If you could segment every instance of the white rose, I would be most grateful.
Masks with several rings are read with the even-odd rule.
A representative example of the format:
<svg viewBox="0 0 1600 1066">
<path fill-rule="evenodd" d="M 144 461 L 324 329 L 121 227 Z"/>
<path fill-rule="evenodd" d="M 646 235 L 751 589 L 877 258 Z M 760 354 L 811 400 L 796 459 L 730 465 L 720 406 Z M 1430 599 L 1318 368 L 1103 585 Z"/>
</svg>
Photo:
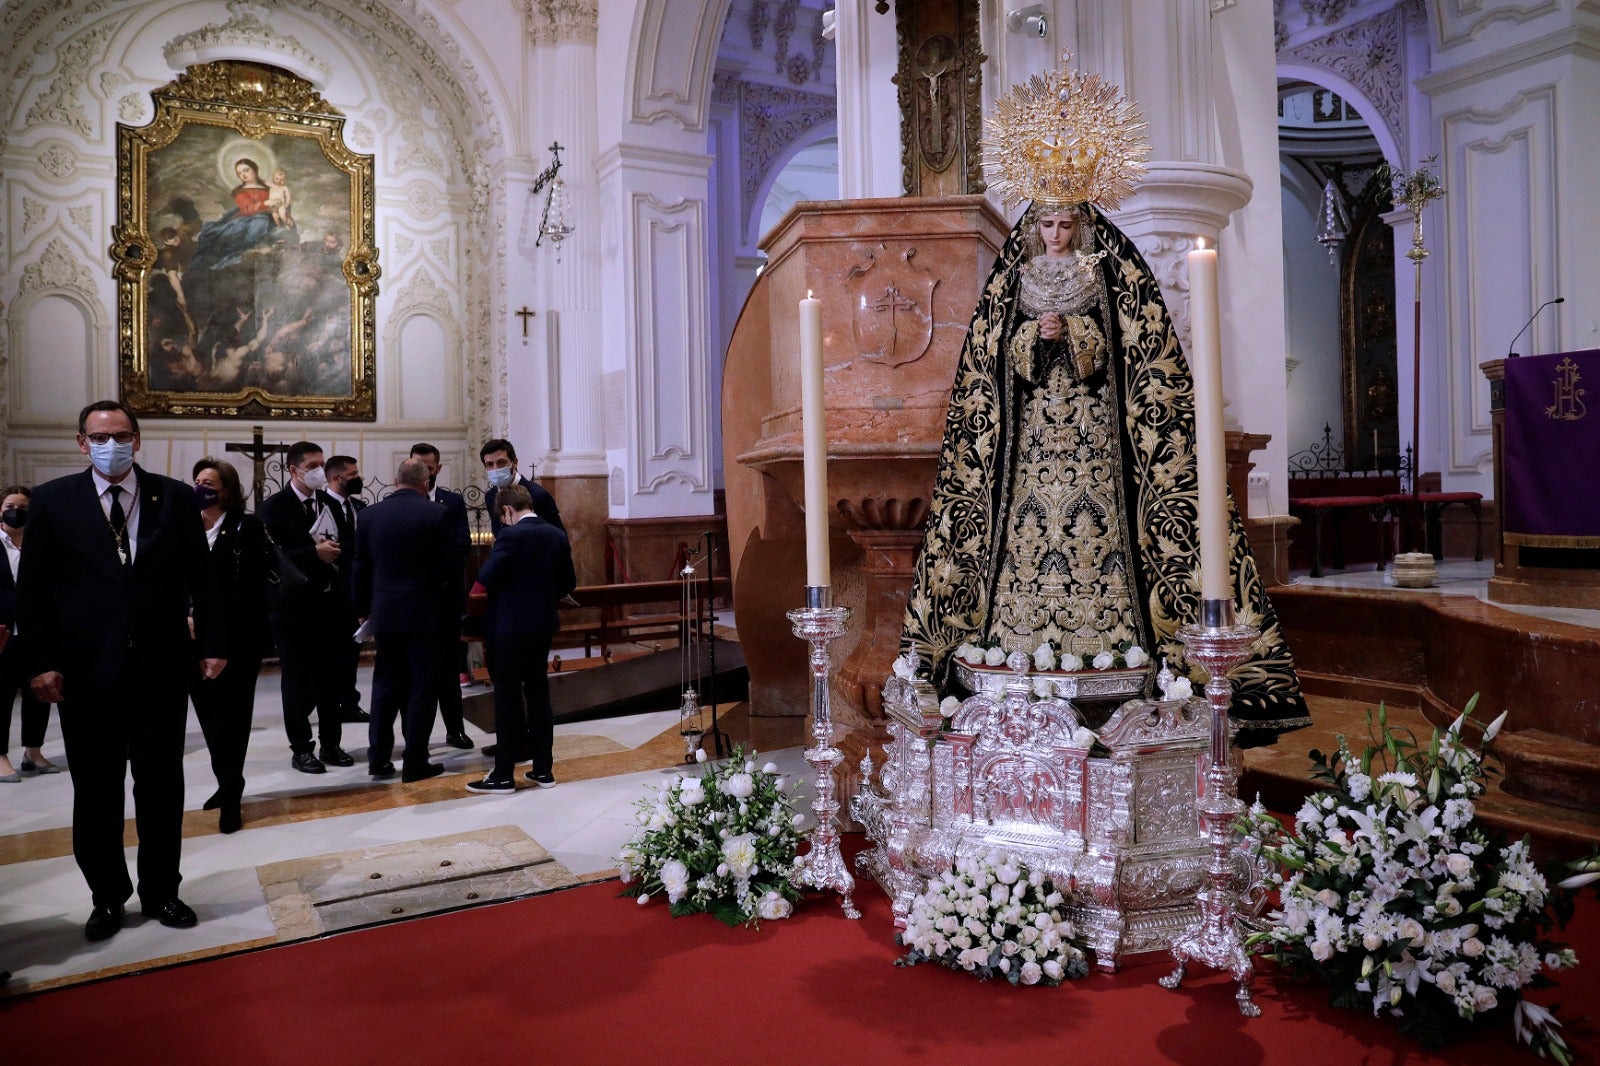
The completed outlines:
<svg viewBox="0 0 1600 1066">
<path fill-rule="evenodd" d="M 1456 878 L 1463 878 L 1471 872 L 1473 865 L 1472 860 L 1467 856 L 1458 852 L 1448 854 L 1445 860 L 1447 868 L 1451 875 Z"/>
<path fill-rule="evenodd" d="M 1133 645 L 1123 655 L 1129 668 L 1137 668 L 1150 662 L 1150 656 L 1139 645 Z"/>
<path fill-rule="evenodd" d="M 1186 700 L 1193 697 L 1193 689 L 1190 680 L 1186 677 L 1178 677 L 1166 689 L 1165 696 L 1166 700 Z"/>
<path fill-rule="evenodd" d="M 1029 961 L 1023 963 L 1019 974 L 1020 982 L 1025 985 L 1033 985 L 1039 982 L 1043 973 L 1042 968 L 1035 962 Z"/>
<path fill-rule="evenodd" d="M 1063 970 L 1060 964 L 1057 960 L 1051 959 L 1045 962 L 1041 967 L 1045 975 L 1056 981 L 1062 980 L 1063 975 Z"/>
<path fill-rule="evenodd" d="M 1333 948 L 1331 944 L 1324 940 L 1314 940 L 1311 946 L 1311 952 L 1315 961 L 1324 962 L 1331 958 L 1333 953 Z"/>
<path fill-rule="evenodd" d="M 720 863 L 716 868 L 715 872 L 718 877 L 725 877 L 728 875 L 729 869 L 726 863 Z"/>
<path fill-rule="evenodd" d="M 1491 1011 L 1497 1006 L 1497 994 L 1494 988 L 1486 986 L 1479 986 L 1473 995 L 1473 1005 L 1475 1010 L 1480 1013 Z"/>
<path fill-rule="evenodd" d="M 791 817 L 791 822 L 792 826 L 798 829 L 804 825 L 805 819 L 804 815 L 797 813 Z"/>
<path fill-rule="evenodd" d="M 1090 748 L 1095 744 L 1098 738 L 1094 732 L 1086 727 L 1078 726 L 1073 729 L 1071 746 L 1078 748 Z"/>
<path fill-rule="evenodd" d="M 765 774 L 771 775 L 776 773 L 778 768 L 774 762 L 767 762 L 762 767 L 762 772 Z"/>
<path fill-rule="evenodd" d="M 756 854 L 753 835 L 747 833 L 727 838 L 723 843 L 722 851 L 732 875 L 739 880 L 747 880 L 752 873 L 756 863 Z"/>
<path fill-rule="evenodd" d="M 939 712 L 942 717 L 953 717 L 960 705 L 960 700 L 954 696 L 947 696 L 941 702 L 939 706 Z"/>
<path fill-rule="evenodd" d="M 1426 939 L 1422 924 L 1413 918 L 1403 918 L 1398 925 L 1398 933 L 1400 938 L 1409 942 L 1412 947 L 1421 947 Z"/>
<path fill-rule="evenodd" d="M 1331 910 L 1339 907 L 1341 898 L 1338 892 L 1330 888 L 1325 888 L 1317 893 L 1315 897 L 1316 902 L 1326 908 Z"/>
<path fill-rule="evenodd" d="M 1042 671 L 1046 671 L 1054 669 L 1057 659 L 1054 651 L 1047 640 L 1035 650 L 1032 657 L 1035 669 Z"/>
<path fill-rule="evenodd" d="M 1003 648 L 995 647 L 985 651 L 983 660 L 985 665 L 992 666 L 1000 666 L 1005 664 L 1007 654 Z"/>
<path fill-rule="evenodd" d="M 684 863 L 675 859 L 663 864 L 660 876 L 670 902 L 676 904 L 686 895 L 689 886 L 688 871 Z"/>
<path fill-rule="evenodd" d="M 791 903 L 776 891 L 768 891 L 758 903 L 757 910 L 758 917 L 765 920 L 776 920 L 789 917 L 793 910 Z"/>
<path fill-rule="evenodd" d="M 696 763 L 703 763 L 707 761 L 707 754 L 703 748 L 697 748 L 695 754 Z"/>
<path fill-rule="evenodd" d="M 1055 691 L 1054 683 L 1049 678 L 1035 678 L 1033 682 L 1033 694 L 1038 697 L 1047 699 L 1053 696 Z"/>
<path fill-rule="evenodd" d="M 1113 666 L 1115 659 L 1114 655 L 1109 651 L 1102 651 L 1093 658 L 1093 667 L 1098 670 L 1106 670 Z"/>
<path fill-rule="evenodd" d="M 1082 669 L 1082 661 L 1078 656 L 1063 652 L 1058 660 L 1058 670 L 1065 672 L 1074 672 Z"/>
<path fill-rule="evenodd" d="M 1481 956 L 1485 950 L 1483 942 L 1475 937 L 1470 937 L 1461 944 L 1461 953 L 1467 957 L 1474 958 Z"/>
<path fill-rule="evenodd" d="M 699 781 L 691 779 L 685 781 L 679 792 L 679 801 L 686 807 L 693 807 L 703 802 L 707 798 Z"/>
<path fill-rule="evenodd" d="M 965 656 L 966 661 L 972 665 L 982 665 L 986 660 L 985 650 L 974 645 L 967 645 L 967 650 Z"/>
<path fill-rule="evenodd" d="M 894 675 L 905 680 L 911 680 L 915 675 L 916 660 L 914 655 L 907 654 L 899 657 L 894 660 L 892 667 Z"/>
<path fill-rule="evenodd" d="M 1365 949 L 1369 952 L 1375 952 L 1381 948 L 1384 942 L 1382 937 L 1375 933 L 1366 933 L 1362 942 Z"/>
<path fill-rule="evenodd" d="M 1453 974 L 1447 971 L 1440 971 L 1436 976 L 1436 985 L 1440 991 L 1446 995 L 1454 995 L 1456 988 L 1456 980 Z"/>
</svg>

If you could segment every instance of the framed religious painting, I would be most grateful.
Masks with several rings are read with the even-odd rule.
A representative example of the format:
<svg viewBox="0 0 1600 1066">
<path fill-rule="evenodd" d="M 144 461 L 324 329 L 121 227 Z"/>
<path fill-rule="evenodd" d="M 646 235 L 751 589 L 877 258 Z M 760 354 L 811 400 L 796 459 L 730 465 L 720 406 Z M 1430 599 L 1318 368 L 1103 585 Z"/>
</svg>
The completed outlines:
<svg viewBox="0 0 1600 1066">
<path fill-rule="evenodd" d="M 227 417 L 373 421 L 375 416 L 374 309 L 380 272 L 374 238 L 374 157 L 351 151 L 343 141 L 344 117 L 299 76 L 256 63 L 220 62 L 193 66 L 153 95 L 154 119 L 143 127 L 118 126 L 118 218 L 111 250 L 117 286 L 121 399 L 140 415 L 162 417 Z"/>
</svg>

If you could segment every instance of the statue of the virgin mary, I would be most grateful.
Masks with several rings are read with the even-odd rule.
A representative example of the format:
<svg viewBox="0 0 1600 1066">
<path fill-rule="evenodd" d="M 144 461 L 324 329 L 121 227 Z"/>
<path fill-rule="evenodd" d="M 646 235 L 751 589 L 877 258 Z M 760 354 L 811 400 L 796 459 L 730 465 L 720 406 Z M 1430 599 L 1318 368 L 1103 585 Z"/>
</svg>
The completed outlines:
<svg viewBox="0 0 1600 1066">
<path fill-rule="evenodd" d="M 1175 631 L 1200 615 L 1194 382 L 1152 271 L 1132 243 L 1101 212 L 1126 198 L 1144 171 L 1144 124 L 1115 87 L 1067 70 L 1033 77 L 1000 101 L 983 138 L 989 184 L 1011 203 L 1030 202 L 1003 249 L 981 294 L 959 362 L 948 412 L 929 524 L 906 613 L 902 644 L 920 658 L 942 692 L 952 686 L 951 655 L 964 642 L 1032 653 L 1045 640 L 1078 656 L 1133 643 L 1177 663 L 1184 655 Z M 1231 500 L 1232 587 L 1237 618 L 1263 631 L 1253 656 L 1230 675 L 1236 686 L 1232 712 L 1246 746 L 1310 723 L 1298 679 Z"/>
</svg>

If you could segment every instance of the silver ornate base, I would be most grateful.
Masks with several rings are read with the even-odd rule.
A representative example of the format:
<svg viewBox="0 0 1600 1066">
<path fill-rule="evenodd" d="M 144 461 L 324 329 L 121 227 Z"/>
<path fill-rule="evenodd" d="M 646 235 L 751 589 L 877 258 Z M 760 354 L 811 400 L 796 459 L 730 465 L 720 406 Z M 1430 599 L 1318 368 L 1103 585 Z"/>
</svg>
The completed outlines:
<svg viewBox="0 0 1600 1066">
<path fill-rule="evenodd" d="M 857 868 L 877 881 L 892 901 L 896 924 L 903 928 L 914 896 L 959 857 L 980 857 L 993 850 L 1010 851 L 1051 876 L 1069 897 L 1068 913 L 1105 970 L 1140 957 L 1166 956 L 1172 942 L 1199 918 L 1196 897 L 1205 884 L 1209 847 L 1200 830 L 1200 791 L 1210 739 L 1210 718 L 1205 701 L 1127 701 L 1101 726 L 1097 740 L 1106 754 L 1092 754 L 1076 705 L 1064 698 L 1037 699 L 1024 655 L 1005 684 L 979 692 L 960 704 L 945 730 L 937 693 L 927 681 L 891 675 L 883 689 L 890 739 L 876 783 L 867 763 L 850 809 L 875 845 L 857 857 Z"/>
<path fill-rule="evenodd" d="M 1253 1018 L 1261 1013 L 1250 994 L 1253 965 L 1240 932 L 1233 855 L 1240 843 L 1233 828 L 1244 807 L 1236 795 L 1237 779 L 1230 759 L 1232 732 L 1229 716 L 1232 688 L 1227 673 L 1247 658 L 1261 631 L 1256 626 L 1232 624 L 1231 602 L 1207 600 L 1202 616 L 1211 624 L 1186 626 L 1177 631 L 1189 659 L 1201 665 L 1210 676 L 1205 689 L 1210 711 L 1210 754 L 1205 774 L 1205 791 L 1198 812 L 1210 853 L 1206 886 L 1199 894 L 1200 918 L 1172 942 L 1171 951 L 1177 967 L 1159 980 L 1162 987 L 1178 989 L 1192 961 L 1230 973 L 1237 984 L 1235 998 L 1241 1014 Z"/>
<path fill-rule="evenodd" d="M 840 892 L 843 915 L 850 919 L 859 919 L 860 912 L 853 903 L 852 896 L 855 882 L 842 856 L 836 820 L 840 805 L 836 797 L 834 771 L 844 758 L 833 742 L 829 685 L 830 670 L 829 643 L 843 633 L 850 614 L 849 608 L 831 606 L 831 592 L 825 585 L 807 587 L 807 607 L 787 612 L 796 636 L 810 643 L 811 688 L 814 744 L 803 755 L 814 771 L 814 797 L 812 808 L 818 818 L 808 853 L 798 858 L 797 880 L 803 885 L 820 890 Z"/>
</svg>

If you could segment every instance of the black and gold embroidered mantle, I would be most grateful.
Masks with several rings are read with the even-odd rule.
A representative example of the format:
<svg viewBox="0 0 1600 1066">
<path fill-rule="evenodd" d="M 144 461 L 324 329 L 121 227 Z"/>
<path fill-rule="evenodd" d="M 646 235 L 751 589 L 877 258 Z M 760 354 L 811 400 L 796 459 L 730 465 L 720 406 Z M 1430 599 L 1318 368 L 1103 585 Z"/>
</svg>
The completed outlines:
<svg viewBox="0 0 1600 1066">
<path fill-rule="evenodd" d="M 1061 308 L 1063 341 L 1039 342 L 1038 301 L 1021 293 L 1029 215 L 1014 229 L 982 291 L 957 368 L 927 532 L 906 614 L 902 643 L 921 657 L 942 690 L 949 687 L 949 656 L 960 643 L 988 639 L 1019 647 L 1047 639 L 1073 647 L 1129 639 L 1176 661 L 1183 651 L 1174 633 L 1199 613 L 1193 383 L 1154 277 L 1131 241 L 1089 207 L 1098 284 L 1080 306 Z M 1310 723 L 1292 662 L 1235 512 L 1230 523 L 1236 613 L 1263 630 L 1254 655 L 1232 675 L 1236 685 L 1233 712 L 1242 729 L 1269 735 Z"/>
</svg>

